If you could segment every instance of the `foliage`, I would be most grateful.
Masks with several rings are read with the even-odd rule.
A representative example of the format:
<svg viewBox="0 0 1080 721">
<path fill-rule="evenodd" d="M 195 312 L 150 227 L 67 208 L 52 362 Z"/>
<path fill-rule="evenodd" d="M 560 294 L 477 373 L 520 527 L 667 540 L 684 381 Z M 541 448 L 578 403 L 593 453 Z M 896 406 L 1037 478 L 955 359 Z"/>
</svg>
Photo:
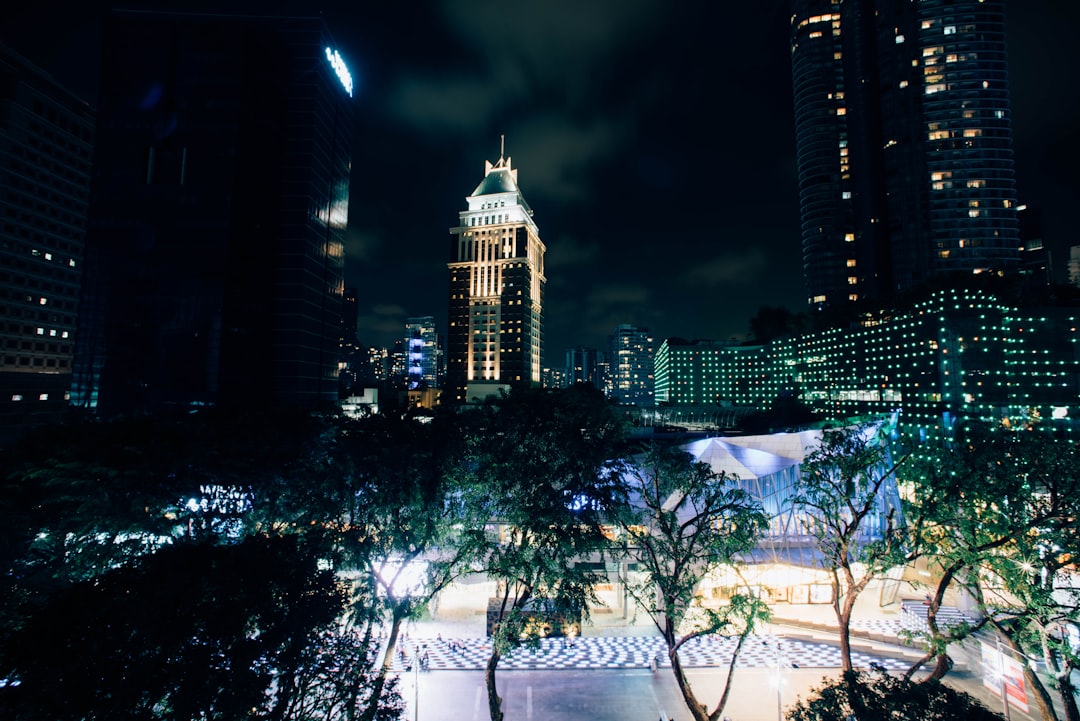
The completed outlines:
<svg viewBox="0 0 1080 721">
<path fill-rule="evenodd" d="M 461 541 L 475 569 L 486 573 L 498 586 L 491 655 L 486 670 L 491 721 L 502 721 L 501 701 L 495 689 L 495 671 L 501 656 L 518 646 L 524 639 L 536 639 L 539 629 L 529 624 L 532 611 L 538 608 L 566 617 L 580 618 L 595 600 L 594 585 L 607 579 L 594 566 L 607 542 L 602 529 L 606 511 L 611 508 L 617 478 L 612 460 L 622 437 L 622 425 L 599 392 L 584 385 L 560 391 L 519 391 L 463 415 L 462 453 L 454 467 L 454 480 L 463 512 Z"/>
<path fill-rule="evenodd" d="M 881 577 L 892 567 L 905 562 L 902 535 L 896 532 L 901 519 L 896 516 L 900 499 L 892 497 L 891 483 L 896 466 L 892 465 L 887 445 L 872 426 L 859 426 L 823 432 L 820 445 L 811 451 L 803 461 L 800 481 L 790 500 L 806 533 L 812 537 L 821 556 L 821 564 L 831 575 L 833 609 L 838 621 L 842 668 L 851 671 L 850 620 L 856 599 L 873 579 Z"/>
<path fill-rule="evenodd" d="M 845 671 L 841 678 L 823 680 L 822 685 L 814 689 L 808 699 L 799 701 L 786 712 L 787 721 L 889 721 L 998 721 L 1001 716 L 987 709 L 974 697 L 938 682 L 916 683 L 891 676 L 883 669 L 879 667 L 869 672 Z"/>
<path fill-rule="evenodd" d="M 734 565 L 737 555 L 751 549 L 768 522 L 759 503 L 738 487 L 738 479 L 716 472 L 681 449 L 654 445 L 624 468 L 625 498 L 613 515 L 620 527 L 625 553 L 636 560 L 645 577 L 639 582 L 627 582 L 627 589 L 641 607 L 646 609 L 665 641 L 673 673 L 694 719 L 717 719 L 725 706 L 739 649 L 758 621 L 768 616 L 764 603 L 749 594 L 732 593 L 729 602 L 714 608 L 703 604 L 695 591 L 704 577 L 718 567 Z M 715 711 L 708 713 L 695 697 L 679 660 L 679 648 L 694 637 L 719 632 L 738 635 L 738 647 L 730 662 L 725 690 Z"/>
<path fill-rule="evenodd" d="M 288 686 L 275 686 L 275 679 L 294 674 L 310 642 L 335 624 L 344 604 L 344 592 L 330 571 L 317 572 L 315 556 L 294 538 L 254 537 L 236 545 L 180 544 L 164 548 L 136 563 L 114 569 L 55 594 L 12 639 L 3 656 L 3 674 L 19 682 L 6 687 L 0 699 L 5 719 L 224 719 L 269 717 L 277 704 L 288 704 Z"/>
<path fill-rule="evenodd" d="M 928 654 L 908 671 L 908 677 L 933 656 L 938 658 L 932 677 L 940 678 L 950 666 L 946 652 L 948 644 L 969 634 L 976 626 L 962 625 L 940 628 L 936 617 L 946 593 L 952 587 L 981 600 L 988 572 L 995 586 L 1010 585 L 1017 594 L 1008 603 L 1010 615 L 1017 613 L 1015 606 L 1042 605 L 1034 599 L 1017 600 L 1038 590 L 1031 583 L 1031 560 L 1040 556 L 1034 544 L 1067 543 L 1080 492 L 1071 445 L 1058 444 L 1041 434 L 975 426 L 961 429 L 956 440 L 943 441 L 923 451 L 904 475 L 908 490 L 903 507 L 908 524 L 909 557 L 927 557 L 937 577 L 928 601 L 928 632 L 919 636 Z"/>
<path fill-rule="evenodd" d="M 1075 561 L 1080 553 L 1080 530 L 1075 519 L 1080 518 L 1080 451 L 1075 444 L 1032 431 L 1000 431 L 980 440 L 979 447 L 991 460 L 979 466 L 984 484 L 1004 485 L 1012 491 L 995 499 L 993 510 L 1005 542 L 995 544 L 982 560 L 982 585 L 985 601 L 984 608 L 997 628 L 1008 635 L 1012 644 L 1028 655 L 1041 658 L 1062 701 L 1066 719 L 1073 721 L 1080 719 L 1072 673 L 1080 667 L 1080 654 L 1074 637 L 1080 624 L 1080 591 L 1074 586 Z M 1029 673 L 1045 717 L 1053 717 L 1048 704 L 1039 694 L 1044 692 L 1041 680 Z"/>
</svg>

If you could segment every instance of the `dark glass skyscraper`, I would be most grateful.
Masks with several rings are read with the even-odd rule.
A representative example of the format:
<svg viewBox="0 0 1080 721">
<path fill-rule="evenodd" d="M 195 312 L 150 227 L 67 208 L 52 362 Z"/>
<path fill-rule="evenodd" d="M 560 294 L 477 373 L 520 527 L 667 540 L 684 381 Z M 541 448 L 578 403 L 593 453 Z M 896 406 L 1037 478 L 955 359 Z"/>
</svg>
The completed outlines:
<svg viewBox="0 0 1080 721">
<path fill-rule="evenodd" d="M 353 126 L 350 75 L 322 19 L 118 12 L 109 21 L 104 38 L 99 117 L 87 243 L 87 259 L 77 342 L 73 402 L 108 414 L 180 405 L 268 405 L 311 408 L 336 399 L 343 284 L 343 238 L 346 226 Z"/>
<path fill-rule="evenodd" d="M 1004 0 L 923 0 L 917 2 L 794 0 L 791 37 L 804 266 L 810 305 L 817 308 L 841 306 L 849 302 L 885 300 L 944 276 L 1010 271 L 1020 262 L 1004 36 Z"/>
</svg>

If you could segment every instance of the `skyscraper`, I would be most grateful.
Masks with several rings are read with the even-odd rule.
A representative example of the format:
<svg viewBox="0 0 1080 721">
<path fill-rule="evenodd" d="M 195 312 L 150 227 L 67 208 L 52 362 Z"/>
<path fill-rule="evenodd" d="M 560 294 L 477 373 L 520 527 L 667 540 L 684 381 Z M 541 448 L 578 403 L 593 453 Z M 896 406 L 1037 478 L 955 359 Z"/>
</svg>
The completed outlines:
<svg viewBox="0 0 1080 721">
<path fill-rule="evenodd" d="M 836 307 L 863 300 L 881 301 L 939 278 L 1014 270 L 1020 261 L 1005 52 L 1004 0 L 925 0 L 915 3 L 794 0 L 791 36 L 804 269 L 810 305 L 815 308 Z"/>
<path fill-rule="evenodd" d="M 434 316 L 407 318 L 405 324 L 406 335 L 404 340 L 407 345 L 407 381 L 406 385 L 407 389 L 439 388 L 440 350 Z"/>
<path fill-rule="evenodd" d="M 610 397 L 617 400 L 621 403 L 642 406 L 651 406 L 654 402 L 654 394 L 653 339 L 647 328 L 628 324 L 623 324 L 618 326 L 609 338 L 608 369 L 611 386 Z"/>
<path fill-rule="evenodd" d="M 466 403 L 493 393 L 500 387 L 540 385 L 543 347 L 544 257 L 545 249 L 531 211 L 517 184 L 517 169 L 512 168 L 510 158 L 501 156 L 495 164 L 485 161 L 485 177 L 467 199 L 467 209 L 459 212 L 459 226 L 450 229 L 449 296 L 449 317 L 447 341 L 447 389 L 449 403 Z"/>
<path fill-rule="evenodd" d="M 104 37 L 99 118 L 87 244 L 87 259 L 78 332 L 72 401 L 105 414 L 187 405 L 267 405 L 310 408 L 336 401 L 343 284 L 343 241 L 346 224 L 353 126 L 351 76 L 322 19 L 185 14 L 126 11 L 111 16 Z"/>
<path fill-rule="evenodd" d="M 0 442 L 38 422 L 56 421 L 67 411 L 89 194 L 95 116 L 89 106 L 28 61 L 0 43 Z"/>
</svg>

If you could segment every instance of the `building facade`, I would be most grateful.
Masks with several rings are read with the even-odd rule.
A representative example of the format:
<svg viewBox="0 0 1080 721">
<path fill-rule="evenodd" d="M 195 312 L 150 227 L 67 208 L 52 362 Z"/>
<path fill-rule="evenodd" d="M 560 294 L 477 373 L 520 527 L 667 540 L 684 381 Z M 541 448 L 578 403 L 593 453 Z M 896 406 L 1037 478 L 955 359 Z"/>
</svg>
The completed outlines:
<svg viewBox="0 0 1080 721">
<path fill-rule="evenodd" d="M 656 405 L 680 406 L 685 405 L 715 405 L 721 401 L 721 385 L 720 362 L 728 356 L 723 350 L 733 345 L 727 341 L 703 340 L 688 341 L 678 338 L 671 338 L 663 341 L 656 353 L 654 365 Z"/>
<path fill-rule="evenodd" d="M 407 386 L 408 390 L 433 389 L 441 387 L 440 369 L 441 365 L 441 350 L 433 316 L 407 318 L 405 324 L 406 333 L 405 342 L 407 346 Z"/>
<path fill-rule="evenodd" d="M 450 229 L 449 308 L 447 343 L 447 395 L 443 402 L 462 404 L 493 394 L 500 388 L 540 385 L 543 356 L 543 309 L 546 280 L 544 265 L 545 248 L 531 210 L 518 187 L 517 173 L 509 157 L 501 156 L 496 164 L 485 162 L 485 177 L 466 200 L 467 208 L 459 213 L 459 226 Z"/>
<path fill-rule="evenodd" d="M 35 424 L 59 420 L 68 407 L 79 291 L 81 281 L 95 124 L 94 113 L 87 104 L 67 91 L 46 73 L 0 43 L 0 442 Z"/>
<path fill-rule="evenodd" d="M 603 353 L 596 349 L 579 346 L 566 351 L 565 376 L 564 386 L 571 386 L 577 383 L 586 383 L 592 385 L 599 390 L 603 390 L 605 386 L 605 373 L 607 366 Z"/>
<path fill-rule="evenodd" d="M 1019 265 L 1019 243 L 1005 50 L 1004 0 L 925 0 L 915 3 L 794 0 L 791 40 L 804 271 L 811 308 L 820 309 L 888 301 L 899 293 L 924 286 L 942 277 L 1011 272 Z"/>
<path fill-rule="evenodd" d="M 1017 309 L 1001 302 L 990 293 L 974 290 L 937 291 L 905 313 L 878 319 L 856 328 L 835 329 L 775 340 L 765 345 L 716 347 L 716 358 L 702 354 L 693 358 L 699 367 L 672 366 L 687 376 L 714 374 L 720 405 L 766 410 L 778 396 L 794 396 L 829 419 L 895 416 L 898 434 L 920 440 L 951 431 L 957 422 L 974 421 L 1003 426 L 1047 429 L 1074 439 L 1080 432 L 1080 308 Z"/>
<path fill-rule="evenodd" d="M 610 397 L 621 403 L 643 407 L 652 406 L 654 402 L 653 338 L 647 328 L 630 324 L 620 324 L 609 337 L 608 362 L 608 371 L 610 382 Z"/>
<path fill-rule="evenodd" d="M 108 414 L 198 405 L 318 407 L 336 402 L 342 312 L 344 235 L 347 221 L 353 127 L 352 79 L 322 19 L 116 11 L 108 20 L 103 43 L 99 118 L 72 402 Z"/>
</svg>

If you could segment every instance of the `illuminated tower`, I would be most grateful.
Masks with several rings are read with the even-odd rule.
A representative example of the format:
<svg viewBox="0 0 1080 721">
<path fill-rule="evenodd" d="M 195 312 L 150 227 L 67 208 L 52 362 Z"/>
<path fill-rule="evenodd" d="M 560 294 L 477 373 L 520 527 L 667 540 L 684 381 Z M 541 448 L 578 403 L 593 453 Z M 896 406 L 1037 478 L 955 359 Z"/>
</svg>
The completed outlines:
<svg viewBox="0 0 1080 721">
<path fill-rule="evenodd" d="M 439 388 L 439 342 L 433 316 L 406 318 L 404 342 L 407 346 L 407 382 L 406 387 L 410 389 Z"/>
<path fill-rule="evenodd" d="M 611 388 L 610 397 L 624 404 L 646 407 L 654 404 L 654 340 L 647 328 L 623 323 L 609 337 L 609 350 L 608 357 Z"/>
<path fill-rule="evenodd" d="M 1004 0 L 923 0 L 915 4 L 884 1 L 793 0 L 791 39 L 804 268 L 810 305 L 818 309 L 867 300 L 888 300 L 894 295 L 941 279 L 1016 270 L 1020 259 L 1005 50 Z"/>
<path fill-rule="evenodd" d="M 537 385 L 541 382 L 543 333 L 544 263 L 545 248 L 533 218 L 533 213 L 517 185 L 517 170 L 511 167 L 511 159 L 501 154 L 497 163 L 485 162 L 485 177 L 467 199 L 468 208 L 459 213 L 460 225 L 451 229 L 448 336 L 447 341 L 447 391 L 450 403 L 463 403 L 479 399 L 507 387 Z"/>
</svg>

